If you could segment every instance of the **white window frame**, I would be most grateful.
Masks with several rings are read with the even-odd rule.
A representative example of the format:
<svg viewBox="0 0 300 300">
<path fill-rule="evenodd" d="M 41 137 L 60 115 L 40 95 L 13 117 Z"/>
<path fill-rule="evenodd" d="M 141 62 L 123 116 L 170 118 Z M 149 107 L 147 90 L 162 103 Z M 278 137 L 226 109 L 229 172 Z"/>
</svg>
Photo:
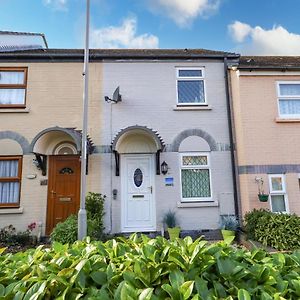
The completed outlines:
<svg viewBox="0 0 300 300">
<path fill-rule="evenodd" d="M 281 114 L 280 111 L 280 106 L 279 104 L 280 100 L 285 101 L 281 99 L 296 100 L 300 100 L 300 94 L 298 95 L 282 95 L 280 92 L 280 85 L 289 84 L 299 84 L 300 86 L 300 81 L 278 81 L 276 82 L 277 88 L 276 86 L 277 92 L 277 98 L 278 114 L 280 118 L 285 119 L 298 119 L 300 118 L 300 114 Z"/>
<path fill-rule="evenodd" d="M 270 201 L 270 208 L 273 213 L 272 200 L 272 196 L 274 196 L 279 195 L 284 197 L 285 205 L 286 210 L 281 212 L 274 212 L 277 213 L 289 213 L 289 207 L 287 194 L 286 189 L 286 184 L 285 175 L 283 174 L 270 174 L 268 175 L 269 183 L 269 189 L 270 193 L 269 197 Z M 281 178 L 282 186 L 282 190 L 273 190 L 272 183 L 272 178 Z"/>
<path fill-rule="evenodd" d="M 181 202 L 185 203 L 188 202 L 213 202 L 212 185 L 211 165 L 210 162 L 210 153 L 208 152 L 183 152 L 185 153 L 180 153 L 180 177 L 179 175 L 180 181 L 180 188 Z M 208 169 L 209 171 L 210 197 L 203 197 L 183 198 L 182 195 L 182 176 L 181 171 L 185 169 Z M 195 165 L 189 166 L 183 165 L 182 160 L 184 156 L 206 156 L 207 158 L 207 165 Z"/>
<path fill-rule="evenodd" d="M 176 70 L 176 96 L 177 106 L 206 106 L 208 105 L 207 102 L 206 87 L 205 80 L 205 72 L 204 67 L 177 67 Z M 179 102 L 178 95 L 178 81 L 188 81 L 186 80 L 191 81 L 199 81 L 199 80 L 203 81 L 204 94 L 205 102 L 191 103 L 183 103 Z M 181 77 L 183 76 L 179 76 L 179 71 L 181 71 L 182 70 L 200 70 L 202 75 L 203 76 L 192 76 L 194 77 L 187 76 Z"/>
</svg>

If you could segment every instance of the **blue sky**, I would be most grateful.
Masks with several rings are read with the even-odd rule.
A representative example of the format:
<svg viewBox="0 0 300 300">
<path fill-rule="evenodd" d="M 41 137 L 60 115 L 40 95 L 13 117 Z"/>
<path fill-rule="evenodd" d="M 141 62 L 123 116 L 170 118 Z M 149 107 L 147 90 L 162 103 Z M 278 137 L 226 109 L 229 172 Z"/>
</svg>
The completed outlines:
<svg viewBox="0 0 300 300">
<path fill-rule="evenodd" d="M 246 54 L 300 55 L 300 21 L 299 17 L 300 5 L 300 0 L 171 0 L 91 0 L 91 46 L 101 48 L 201 48 L 240 52 Z M 85 0 L 0 0 L 0 30 L 40 32 L 45 33 L 50 48 L 82 48 L 84 38 L 85 6 Z"/>
</svg>

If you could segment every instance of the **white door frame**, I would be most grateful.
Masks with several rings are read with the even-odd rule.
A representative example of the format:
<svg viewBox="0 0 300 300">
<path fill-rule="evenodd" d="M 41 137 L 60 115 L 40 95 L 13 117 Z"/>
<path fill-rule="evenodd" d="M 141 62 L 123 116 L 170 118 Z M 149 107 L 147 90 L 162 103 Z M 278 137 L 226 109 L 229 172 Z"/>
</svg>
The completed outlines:
<svg viewBox="0 0 300 300">
<path fill-rule="evenodd" d="M 153 154 L 120 154 L 121 173 L 120 171 L 121 179 L 121 232 L 140 232 L 144 231 L 145 232 L 156 231 L 156 214 L 155 191 L 155 155 Z M 127 177 L 127 158 L 134 158 L 138 159 L 143 158 L 150 158 L 150 168 L 149 173 L 150 179 L 152 186 L 151 208 L 152 225 L 146 228 L 142 228 L 130 227 L 126 226 L 126 214 L 125 216 L 126 208 L 126 202 L 128 198 L 127 183 L 128 178 Z"/>
</svg>

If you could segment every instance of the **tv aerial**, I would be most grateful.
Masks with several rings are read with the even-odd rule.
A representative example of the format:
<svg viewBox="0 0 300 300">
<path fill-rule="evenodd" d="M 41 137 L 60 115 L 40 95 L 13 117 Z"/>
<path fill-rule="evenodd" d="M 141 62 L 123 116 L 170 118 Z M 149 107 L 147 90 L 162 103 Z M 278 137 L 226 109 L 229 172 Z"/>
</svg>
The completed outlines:
<svg viewBox="0 0 300 300">
<path fill-rule="evenodd" d="M 111 102 L 116 103 L 120 102 L 122 101 L 122 97 L 120 93 L 120 90 L 119 85 L 115 90 L 113 94 L 112 98 L 110 98 L 107 96 L 104 97 L 106 102 L 111 103 Z"/>
</svg>

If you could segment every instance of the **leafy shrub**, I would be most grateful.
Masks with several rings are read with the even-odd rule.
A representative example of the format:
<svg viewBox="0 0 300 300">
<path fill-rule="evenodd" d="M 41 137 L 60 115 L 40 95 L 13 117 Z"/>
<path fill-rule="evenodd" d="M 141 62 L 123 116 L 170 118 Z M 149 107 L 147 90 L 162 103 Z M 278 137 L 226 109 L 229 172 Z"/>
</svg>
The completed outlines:
<svg viewBox="0 0 300 300">
<path fill-rule="evenodd" d="M 103 218 L 104 214 L 104 203 L 106 196 L 98 193 L 93 193 L 89 192 L 86 198 L 87 222 L 87 234 L 92 238 L 98 240 L 102 239 L 104 234 L 103 232 L 104 230 Z M 66 243 L 72 243 L 77 240 L 78 222 L 77 216 L 71 215 L 63 222 L 58 223 L 50 235 L 52 240 L 65 244 Z"/>
<path fill-rule="evenodd" d="M 63 222 L 58 223 L 55 227 L 50 236 L 51 236 L 51 240 L 57 241 L 63 244 L 70 243 L 74 243 L 77 239 L 77 233 L 78 227 L 77 220 L 77 216 L 73 215 L 71 215 Z"/>
<path fill-rule="evenodd" d="M 86 208 L 87 212 L 88 226 L 89 236 L 90 236 L 96 239 L 100 239 L 103 237 L 104 225 L 103 221 L 104 213 L 104 203 L 106 196 L 99 193 L 95 193 L 89 192 L 86 198 Z"/>
<path fill-rule="evenodd" d="M 127 240 L 123 238 L 102 242 L 79 241 L 72 245 L 63 245 L 55 242 L 50 250 L 39 247 L 23 253 L 2 255 L 0 249 L 0 299 L 99 299 L 103 300 L 116 299 L 157 300 L 162 299 L 195 300 L 210 299 L 244 300 L 253 299 L 299 299 L 300 295 L 299 284 L 300 251 L 293 254 L 268 254 L 264 251 L 258 249 L 251 252 L 242 249 L 230 247 L 223 243 L 207 245 L 205 241 L 198 240 L 194 241 L 189 237 L 171 242 L 161 237 L 154 239 L 133 235 Z"/>
<path fill-rule="evenodd" d="M 261 209 L 259 210 L 254 210 L 250 212 L 245 215 L 245 228 L 247 233 L 249 237 L 261 243 L 265 246 L 269 246 L 279 250 L 289 250 L 300 249 L 300 219 L 297 215 L 281 214 L 276 214 L 266 210 Z"/>
</svg>

